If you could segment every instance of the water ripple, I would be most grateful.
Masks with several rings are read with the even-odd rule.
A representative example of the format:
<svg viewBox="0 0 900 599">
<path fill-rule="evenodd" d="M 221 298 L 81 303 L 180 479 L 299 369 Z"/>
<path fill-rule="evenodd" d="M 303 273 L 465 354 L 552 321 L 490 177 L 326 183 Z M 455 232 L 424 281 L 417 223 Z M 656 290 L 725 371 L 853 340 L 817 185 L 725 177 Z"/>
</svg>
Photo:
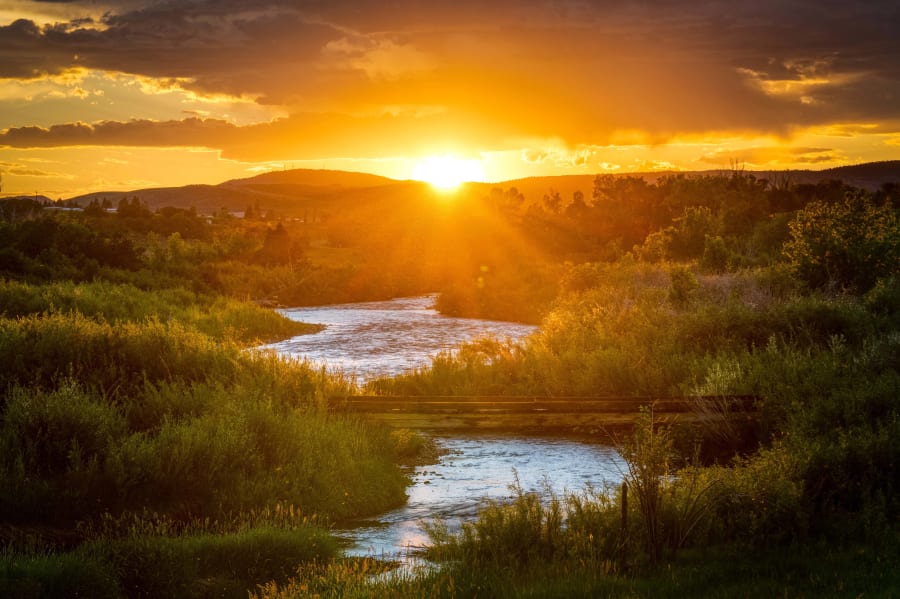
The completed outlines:
<svg viewBox="0 0 900 599">
<path fill-rule="evenodd" d="M 319 333 L 299 336 L 263 347 L 288 356 L 306 358 L 342 370 L 355 377 L 360 384 L 380 376 L 393 376 L 412 369 L 429 365 L 431 358 L 442 351 L 451 350 L 463 342 L 486 336 L 517 340 L 535 331 L 537 327 L 515 323 L 443 316 L 432 308 L 436 295 L 402 298 L 385 301 L 286 309 L 279 311 L 291 320 L 326 325 L 325 329 Z"/>
</svg>

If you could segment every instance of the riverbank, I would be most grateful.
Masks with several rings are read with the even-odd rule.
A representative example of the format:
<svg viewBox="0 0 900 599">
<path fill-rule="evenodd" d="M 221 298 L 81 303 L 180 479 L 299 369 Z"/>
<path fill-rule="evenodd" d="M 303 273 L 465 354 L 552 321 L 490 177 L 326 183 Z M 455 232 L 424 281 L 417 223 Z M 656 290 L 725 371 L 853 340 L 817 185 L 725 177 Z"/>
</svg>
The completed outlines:
<svg viewBox="0 0 900 599">
<path fill-rule="evenodd" d="M 248 342 L 259 338 L 260 327 L 243 328 L 245 315 L 265 311 L 233 301 L 232 323 L 225 321 L 215 337 L 200 331 L 204 304 L 181 305 L 166 293 L 131 293 L 131 287 L 107 284 L 33 286 L 5 284 L 8 297 L 26 298 L 22 305 L 50 305 L 44 312 L 0 320 L 0 383 L 4 389 L 0 410 L 0 595 L 20 597 L 223 596 L 245 597 L 248 589 L 271 580 L 286 581 L 299 564 L 336 558 L 340 548 L 328 528 L 332 521 L 377 514 L 404 503 L 407 480 L 399 466 L 428 444 L 384 426 L 348 416 L 335 416 L 320 406 L 319 398 L 352 392 L 354 384 L 338 374 L 327 374 L 315 365 L 246 349 Z M 267 311 L 262 322 L 285 334 L 308 329 Z M 57 309 L 53 298 L 71 297 L 96 311 Z M 170 312 L 195 314 L 195 319 L 163 318 Z M 135 300 L 126 309 L 118 300 Z"/>
</svg>

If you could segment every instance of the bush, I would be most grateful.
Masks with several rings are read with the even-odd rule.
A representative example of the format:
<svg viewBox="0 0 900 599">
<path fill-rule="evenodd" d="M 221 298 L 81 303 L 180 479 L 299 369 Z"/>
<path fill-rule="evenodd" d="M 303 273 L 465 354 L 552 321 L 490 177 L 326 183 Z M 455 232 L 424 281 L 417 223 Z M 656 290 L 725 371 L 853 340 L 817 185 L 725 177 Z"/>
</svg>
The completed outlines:
<svg viewBox="0 0 900 599">
<path fill-rule="evenodd" d="M 687 267 L 673 267 L 670 272 L 671 282 L 671 286 L 669 290 L 669 300 L 674 304 L 680 306 L 686 305 L 691 299 L 695 291 L 699 288 L 699 284 L 693 273 Z"/>
<path fill-rule="evenodd" d="M 848 287 L 860 292 L 868 291 L 881 278 L 900 274 L 900 222 L 892 205 L 874 206 L 864 193 L 847 194 L 842 202 L 832 204 L 818 201 L 811 203 L 798 213 L 790 225 L 791 239 L 784 245 L 783 252 L 796 275 L 812 287 L 819 288 L 829 286 Z"/>
<path fill-rule="evenodd" d="M 719 236 L 711 237 L 707 235 L 705 239 L 703 251 L 700 261 L 702 268 L 708 271 L 718 273 L 724 272 L 728 269 L 731 255 L 723 239 Z"/>
</svg>

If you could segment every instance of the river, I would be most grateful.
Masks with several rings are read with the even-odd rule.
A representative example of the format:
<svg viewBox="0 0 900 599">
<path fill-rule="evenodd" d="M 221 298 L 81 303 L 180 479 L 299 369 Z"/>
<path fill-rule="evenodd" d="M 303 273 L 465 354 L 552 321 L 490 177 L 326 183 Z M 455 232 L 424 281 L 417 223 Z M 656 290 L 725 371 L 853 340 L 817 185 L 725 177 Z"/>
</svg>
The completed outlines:
<svg viewBox="0 0 900 599">
<path fill-rule="evenodd" d="M 441 315 L 432 307 L 437 296 L 428 295 L 419 297 L 401 298 L 383 301 L 285 309 L 279 311 L 291 320 L 326 325 L 321 333 L 300 336 L 265 346 L 287 356 L 307 358 L 354 376 L 360 385 L 374 377 L 396 375 L 415 368 L 429 365 L 431 357 L 442 351 L 451 350 L 463 342 L 486 336 L 517 340 L 534 332 L 538 327 L 508 322 L 449 317 Z"/>
<path fill-rule="evenodd" d="M 582 491 L 588 484 L 598 489 L 621 481 L 624 465 L 618 453 L 608 446 L 577 439 L 530 437 L 507 435 L 457 434 L 435 438 L 447 452 L 436 464 L 414 468 L 410 473 L 412 481 L 406 505 L 373 519 L 334 532 L 347 541 L 349 555 L 403 558 L 417 553 L 428 541 L 423 524 L 436 517 L 445 521 L 452 530 L 462 522 L 473 519 L 488 500 L 503 500 L 515 495 L 510 486 L 516 483 L 524 490 L 545 494 Z M 517 340 L 535 331 L 536 327 L 512 323 L 440 316 L 433 308 L 434 295 L 385 301 L 281 310 L 284 315 L 295 320 L 326 325 L 322 332 L 301 336 L 267 346 L 284 355 L 304 358 L 346 371 L 362 383 L 377 376 L 394 375 L 429 364 L 432 356 L 484 335 Z"/>
<path fill-rule="evenodd" d="M 517 483 L 524 491 L 535 492 L 549 498 L 549 493 L 582 492 L 589 484 L 599 491 L 606 485 L 621 482 L 624 465 L 616 451 L 607 446 L 571 439 L 524 437 L 501 435 L 457 435 L 453 437 L 437 437 L 438 443 L 448 451 L 437 464 L 417 467 L 413 471 L 406 504 L 371 521 L 357 523 L 354 527 L 335 531 L 350 544 L 348 555 L 383 557 L 402 559 L 416 555 L 429 543 L 424 524 L 436 518 L 442 519 L 450 531 L 458 529 L 462 522 L 474 520 L 479 510 L 489 500 L 513 499 L 515 492 L 511 487 Z"/>
</svg>

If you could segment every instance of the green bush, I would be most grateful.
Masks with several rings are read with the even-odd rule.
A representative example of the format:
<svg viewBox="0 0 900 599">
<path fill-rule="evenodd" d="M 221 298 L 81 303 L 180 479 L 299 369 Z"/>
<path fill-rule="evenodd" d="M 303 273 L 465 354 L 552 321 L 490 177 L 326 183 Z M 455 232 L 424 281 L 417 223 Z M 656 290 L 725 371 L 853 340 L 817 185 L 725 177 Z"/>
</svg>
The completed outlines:
<svg viewBox="0 0 900 599">
<path fill-rule="evenodd" d="M 849 194 L 839 203 L 814 202 L 799 211 L 790 225 L 791 238 L 784 246 L 784 255 L 798 277 L 812 287 L 838 286 L 851 288 L 861 292 L 867 291 L 881 278 L 900 274 L 900 222 L 892 205 L 875 206 L 864 193 Z"/>
</svg>

